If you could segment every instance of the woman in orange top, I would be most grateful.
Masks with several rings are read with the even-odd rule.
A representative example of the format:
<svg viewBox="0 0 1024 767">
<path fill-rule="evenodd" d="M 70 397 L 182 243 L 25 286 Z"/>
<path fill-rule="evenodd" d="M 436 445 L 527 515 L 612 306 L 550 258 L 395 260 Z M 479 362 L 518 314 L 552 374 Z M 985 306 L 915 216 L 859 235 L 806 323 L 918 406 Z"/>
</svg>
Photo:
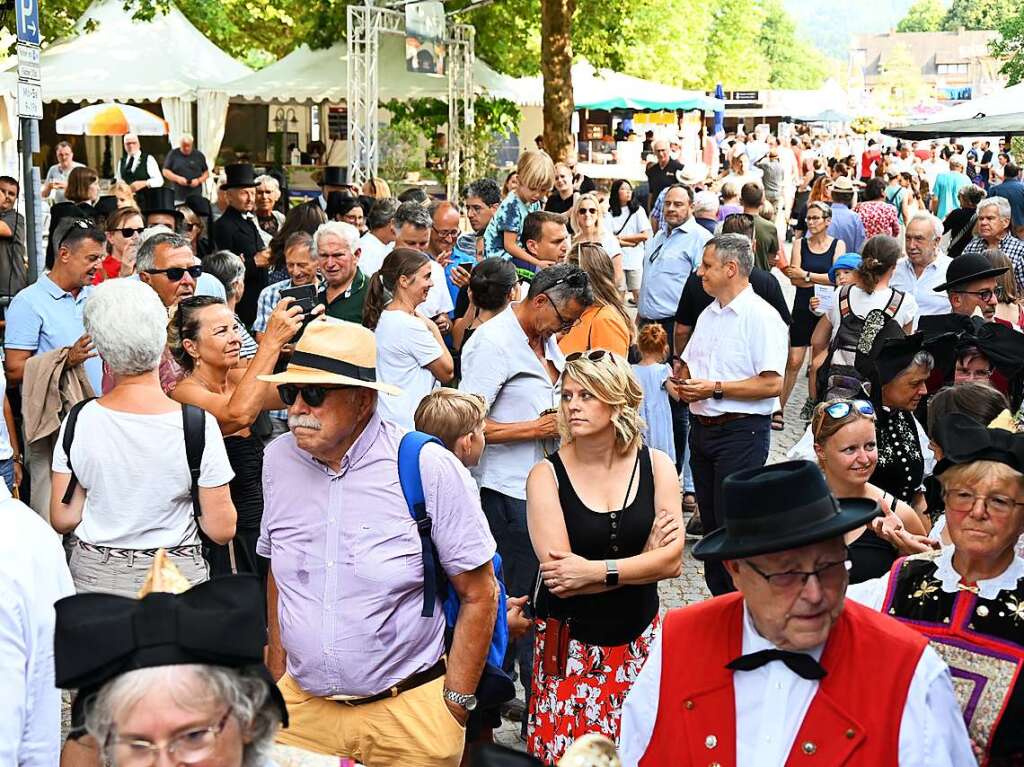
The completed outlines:
<svg viewBox="0 0 1024 767">
<path fill-rule="evenodd" d="M 568 261 L 577 265 L 588 275 L 594 294 L 594 303 L 583 312 L 578 321 L 559 341 L 560 350 L 566 355 L 592 349 L 605 349 L 626 358 L 629 347 L 634 341 L 634 327 L 615 282 L 615 270 L 611 259 L 603 248 L 595 243 L 576 243 L 568 254 Z"/>
</svg>

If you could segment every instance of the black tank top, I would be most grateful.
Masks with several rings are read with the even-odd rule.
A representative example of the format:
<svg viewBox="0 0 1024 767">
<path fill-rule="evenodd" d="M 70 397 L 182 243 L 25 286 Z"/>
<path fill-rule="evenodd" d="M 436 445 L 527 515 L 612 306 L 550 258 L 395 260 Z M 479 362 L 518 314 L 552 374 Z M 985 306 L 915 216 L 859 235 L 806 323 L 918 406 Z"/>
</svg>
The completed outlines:
<svg viewBox="0 0 1024 767">
<path fill-rule="evenodd" d="M 590 510 L 579 498 L 557 453 L 547 457 L 554 469 L 558 484 L 558 493 L 572 552 L 589 560 L 622 559 L 642 553 L 655 519 L 653 471 L 648 447 L 644 446 L 640 449 L 637 475 L 638 489 L 634 500 L 626 508 L 606 513 Z M 572 638 L 585 643 L 607 647 L 627 644 L 639 637 L 653 619 L 659 608 L 657 583 L 641 585 L 627 585 L 605 593 L 559 599 L 543 589 L 538 607 L 538 614 L 568 620 Z"/>
<path fill-rule="evenodd" d="M 262 485 L 263 448 L 258 438 L 250 433 L 249 437 L 231 436 L 224 438 L 224 444 L 229 462 L 234 473 L 234 477 L 229 484 L 231 498 L 237 513 L 237 527 L 249 529 L 259 529 L 261 522 L 264 504 Z"/>
</svg>

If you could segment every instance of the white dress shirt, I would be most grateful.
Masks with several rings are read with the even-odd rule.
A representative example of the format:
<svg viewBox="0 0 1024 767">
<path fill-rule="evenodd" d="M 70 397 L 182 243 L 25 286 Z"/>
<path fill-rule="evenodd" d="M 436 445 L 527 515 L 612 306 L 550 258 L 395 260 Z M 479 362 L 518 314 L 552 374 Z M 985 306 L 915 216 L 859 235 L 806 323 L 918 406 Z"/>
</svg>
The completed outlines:
<svg viewBox="0 0 1024 767">
<path fill-rule="evenodd" d="M 385 258 L 394 248 L 394 242 L 384 244 L 372 231 L 368 231 L 358 239 L 357 247 L 360 251 L 358 266 L 368 278 L 373 276 L 381 267 Z"/>
<path fill-rule="evenodd" d="M 0 705 L 0 764 L 13 767 L 52 767 L 59 763 L 61 743 L 61 692 L 54 686 L 54 602 L 75 592 L 59 537 L 42 519 L 23 503 L 11 497 L 5 483 L 0 482 L 0 517 L 4 534 L 0 538 Z"/>
<path fill-rule="evenodd" d="M 438 262 L 430 259 L 432 285 L 427 294 L 426 298 L 417 308 L 418 312 L 429 318 L 433 318 L 443 313 L 447 314 L 454 310 L 454 306 L 448 286 L 444 268 Z"/>
<path fill-rule="evenodd" d="M 890 287 L 901 290 L 914 297 L 917 304 L 917 317 L 947 314 L 951 312 L 951 306 L 946 292 L 936 292 L 933 288 L 945 282 L 947 269 L 952 260 L 948 255 L 940 254 L 924 269 L 919 278 L 910 260 L 905 256 L 899 259 L 890 282 Z M 914 328 L 917 324 L 916 317 Z"/>
<path fill-rule="evenodd" d="M 732 674 L 736 709 L 737 767 L 779 767 L 785 763 L 804 718 L 818 689 L 819 681 L 802 679 L 781 661 L 774 660 L 757 669 Z M 930 646 L 923 651 L 911 681 L 900 725 L 898 764 L 902 767 L 965 767 L 976 764 L 948 668 Z M 619 749 L 623 767 L 636 767 L 646 750 L 656 723 L 660 691 L 662 643 L 659 633 L 644 666 L 624 702 Z M 759 634 L 744 605 L 742 655 L 775 647 Z M 820 660 L 823 646 L 808 653 Z"/>
<path fill-rule="evenodd" d="M 789 342 L 788 329 L 775 309 L 755 293 L 750 284 L 723 308 L 716 298 L 700 315 L 682 356 L 691 378 L 727 382 L 752 378 L 766 372 L 774 372 L 781 376 L 785 373 Z M 727 397 L 719 400 L 711 398 L 692 403 L 689 408 L 694 414 L 708 417 L 731 413 L 770 415 L 776 409 L 777 397 L 755 400 L 740 400 Z"/>
<path fill-rule="evenodd" d="M 162 187 L 164 183 L 164 179 L 159 166 L 154 156 L 148 155 L 146 170 L 149 177 L 148 184 L 150 188 Z M 130 154 L 129 167 L 134 168 L 139 161 L 140 153 Z M 117 179 L 122 180 L 120 176 L 120 165 L 118 163 L 115 174 Z"/>
</svg>

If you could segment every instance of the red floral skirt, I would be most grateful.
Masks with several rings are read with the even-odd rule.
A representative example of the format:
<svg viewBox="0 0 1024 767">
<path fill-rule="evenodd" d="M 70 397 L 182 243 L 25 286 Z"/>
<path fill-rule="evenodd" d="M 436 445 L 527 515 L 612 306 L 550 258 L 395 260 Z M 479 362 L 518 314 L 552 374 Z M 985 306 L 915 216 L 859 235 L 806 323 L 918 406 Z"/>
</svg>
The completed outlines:
<svg viewBox="0 0 1024 767">
<path fill-rule="evenodd" d="M 527 751 L 547 764 L 555 764 L 574 741 L 588 733 L 600 733 L 618 743 L 622 710 L 625 698 L 647 659 L 651 646 L 660 627 L 660 615 L 656 615 L 644 632 L 630 644 L 607 647 L 586 644 L 573 639 L 569 641 L 567 677 L 547 676 L 542 669 L 543 643 L 545 621 L 539 618 L 535 623 L 535 649 L 533 665 L 533 685 L 528 716 Z"/>
</svg>

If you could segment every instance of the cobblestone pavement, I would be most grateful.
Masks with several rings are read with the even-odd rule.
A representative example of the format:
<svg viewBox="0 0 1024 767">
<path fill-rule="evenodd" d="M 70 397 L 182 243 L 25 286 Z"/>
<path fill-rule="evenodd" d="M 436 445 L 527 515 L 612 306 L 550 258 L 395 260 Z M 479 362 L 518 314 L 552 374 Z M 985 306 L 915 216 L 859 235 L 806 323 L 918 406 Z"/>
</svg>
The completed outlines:
<svg viewBox="0 0 1024 767">
<path fill-rule="evenodd" d="M 688 538 L 684 552 L 682 573 L 678 578 L 660 582 L 659 591 L 663 611 L 701 601 L 710 596 L 704 581 L 703 565 L 691 556 L 690 551 L 695 541 Z M 780 431 L 773 431 L 768 463 L 774 463 L 786 460 L 785 452 L 798 441 L 805 431 L 806 423 L 798 418 L 807 396 L 806 377 L 802 374 L 797 380 L 785 411 L 785 428 Z M 519 723 L 504 721 L 501 729 L 495 733 L 496 741 L 510 747 L 522 749 L 526 746 L 519 738 Z M 792 302 L 793 289 L 783 277 L 781 283 L 788 302 Z"/>
</svg>

